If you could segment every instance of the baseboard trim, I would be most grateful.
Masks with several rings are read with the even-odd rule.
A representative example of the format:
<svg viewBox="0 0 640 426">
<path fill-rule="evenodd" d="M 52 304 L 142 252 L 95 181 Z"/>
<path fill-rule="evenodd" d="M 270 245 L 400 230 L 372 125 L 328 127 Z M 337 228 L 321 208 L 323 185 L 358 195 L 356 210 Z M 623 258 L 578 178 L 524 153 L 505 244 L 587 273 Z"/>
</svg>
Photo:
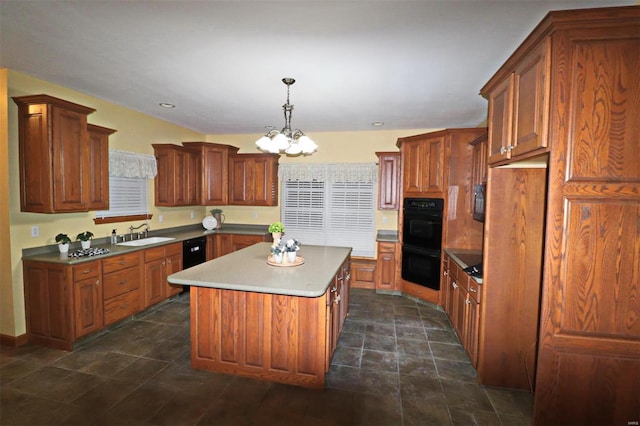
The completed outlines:
<svg viewBox="0 0 640 426">
<path fill-rule="evenodd" d="M 0 345 L 8 346 L 13 347 L 18 347 L 26 345 L 28 342 L 28 335 L 24 334 L 17 336 L 11 336 L 3 334 L 0 334 Z"/>
</svg>

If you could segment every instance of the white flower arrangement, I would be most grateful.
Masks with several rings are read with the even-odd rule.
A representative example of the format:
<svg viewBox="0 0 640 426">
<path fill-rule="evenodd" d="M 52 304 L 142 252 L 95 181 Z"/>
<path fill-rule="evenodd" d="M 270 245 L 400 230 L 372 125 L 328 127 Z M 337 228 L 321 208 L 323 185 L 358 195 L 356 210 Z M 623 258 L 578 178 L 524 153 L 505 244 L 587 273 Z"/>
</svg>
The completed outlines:
<svg viewBox="0 0 640 426">
<path fill-rule="evenodd" d="M 271 247 L 271 253 L 274 255 L 278 255 L 282 254 L 286 252 L 286 247 L 281 245 L 276 245 Z"/>
<path fill-rule="evenodd" d="M 286 252 L 295 252 L 299 250 L 300 246 L 300 242 L 292 238 L 287 240 L 284 247 Z"/>
</svg>

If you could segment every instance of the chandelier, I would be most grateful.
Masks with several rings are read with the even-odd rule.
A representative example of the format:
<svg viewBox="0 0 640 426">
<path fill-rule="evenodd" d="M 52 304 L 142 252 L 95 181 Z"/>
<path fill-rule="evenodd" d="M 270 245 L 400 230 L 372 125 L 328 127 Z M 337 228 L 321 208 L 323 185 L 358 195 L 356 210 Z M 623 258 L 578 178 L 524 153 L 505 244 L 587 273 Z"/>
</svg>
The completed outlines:
<svg viewBox="0 0 640 426">
<path fill-rule="evenodd" d="M 287 87 L 287 98 L 286 102 L 283 106 L 285 121 L 285 126 L 279 132 L 274 126 L 267 126 L 267 133 L 256 142 L 258 149 L 267 152 L 276 154 L 283 152 L 287 155 L 294 156 L 302 154 L 307 155 L 314 153 L 317 149 L 317 145 L 299 129 L 291 130 L 291 115 L 295 105 L 290 105 L 289 96 L 290 86 L 295 83 L 295 79 L 291 78 L 283 78 L 282 81 Z"/>
</svg>

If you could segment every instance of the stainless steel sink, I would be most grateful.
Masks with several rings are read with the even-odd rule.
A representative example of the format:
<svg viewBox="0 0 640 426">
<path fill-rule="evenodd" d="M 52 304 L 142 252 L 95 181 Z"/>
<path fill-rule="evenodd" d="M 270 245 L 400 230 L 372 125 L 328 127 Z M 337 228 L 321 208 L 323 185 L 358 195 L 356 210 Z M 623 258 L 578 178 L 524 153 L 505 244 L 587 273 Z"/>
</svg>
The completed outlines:
<svg viewBox="0 0 640 426">
<path fill-rule="evenodd" d="M 126 246 L 143 246 L 165 242 L 170 241 L 176 239 L 173 237 L 149 237 L 147 238 L 117 243 L 117 245 Z"/>
</svg>

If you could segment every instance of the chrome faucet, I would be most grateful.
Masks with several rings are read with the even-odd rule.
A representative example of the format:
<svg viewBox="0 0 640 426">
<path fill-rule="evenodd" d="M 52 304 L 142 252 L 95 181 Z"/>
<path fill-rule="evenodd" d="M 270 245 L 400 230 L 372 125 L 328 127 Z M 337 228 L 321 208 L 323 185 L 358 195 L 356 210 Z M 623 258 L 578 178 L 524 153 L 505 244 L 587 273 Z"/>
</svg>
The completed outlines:
<svg viewBox="0 0 640 426">
<path fill-rule="evenodd" d="M 147 221 L 144 223 L 136 227 L 132 226 L 129 227 L 130 240 L 133 240 L 133 231 L 138 229 L 144 226 L 145 230 L 138 233 L 138 239 L 140 239 L 140 234 L 144 234 L 145 239 L 148 235 L 149 230 L 150 232 L 150 227 Z"/>
</svg>

